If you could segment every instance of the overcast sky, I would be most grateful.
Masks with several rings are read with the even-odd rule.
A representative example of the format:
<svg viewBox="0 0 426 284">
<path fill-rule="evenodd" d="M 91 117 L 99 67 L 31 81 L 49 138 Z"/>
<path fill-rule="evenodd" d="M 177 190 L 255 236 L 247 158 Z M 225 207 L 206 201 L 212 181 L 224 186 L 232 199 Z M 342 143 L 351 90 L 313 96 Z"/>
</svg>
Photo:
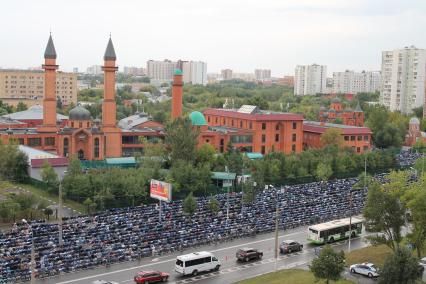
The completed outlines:
<svg viewBox="0 0 426 284">
<path fill-rule="evenodd" d="M 2 1 L 0 21 L 1 30 L 0 53 L 0 68 L 25 68 L 42 64 L 45 46 L 51 29 L 58 56 L 60 70 L 71 71 L 74 66 L 84 71 L 88 65 L 101 64 L 110 31 L 115 46 L 118 66 L 136 66 L 145 67 L 147 59 L 178 59 L 207 61 L 209 74 L 229 67 L 236 72 L 252 72 L 256 68 L 271 68 L 273 77 L 294 73 L 295 65 L 316 63 L 328 66 L 328 72 L 349 70 L 380 70 L 381 51 L 395 49 L 410 45 L 426 49 L 426 0 L 205 0 L 31 0 Z"/>
</svg>

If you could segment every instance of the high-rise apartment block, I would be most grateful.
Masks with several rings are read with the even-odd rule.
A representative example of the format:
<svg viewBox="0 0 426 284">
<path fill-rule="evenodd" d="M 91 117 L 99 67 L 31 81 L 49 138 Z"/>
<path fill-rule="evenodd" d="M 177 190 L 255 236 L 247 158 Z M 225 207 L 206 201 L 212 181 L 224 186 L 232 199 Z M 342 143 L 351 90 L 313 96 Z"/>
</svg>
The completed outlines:
<svg viewBox="0 0 426 284">
<path fill-rule="evenodd" d="M 417 48 L 412 46 L 402 49 L 382 52 L 382 77 L 381 84 L 380 103 L 392 111 L 399 111 L 404 114 L 408 114 L 412 113 L 413 108 L 421 107 L 425 102 L 425 80 L 426 58 L 426 50 Z"/>
<path fill-rule="evenodd" d="M 91 66 L 86 69 L 86 73 L 90 75 L 99 75 L 103 74 L 102 67 L 101 65 L 93 65 Z"/>
<path fill-rule="evenodd" d="M 222 79 L 225 80 L 231 80 L 233 77 L 233 71 L 230 69 L 225 69 L 221 70 Z"/>
<path fill-rule="evenodd" d="M 355 94 L 361 92 L 375 92 L 380 89 L 380 85 L 381 77 L 380 72 L 376 71 L 368 71 L 356 72 L 348 70 L 342 72 L 333 72 L 333 93 L 346 93 Z"/>
<path fill-rule="evenodd" d="M 0 100 L 11 105 L 15 106 L 20 102 L 24 102 L 27 106 L 31 106 L 43 103 L 43 97 L 45 93 L 45 77 L 43 71 L 15 70 L 0 70 Z M 62 105 L 77 104 L 77 74 L 73 73 L 57 72 L 56 77 L 56 97 L 61 99 Z"/>
<path fill-rule="evenodd" d="M 271 78 L 271 70 L 269 69 L 255 69 L 255 79 L 258 81 L 270 80 Z"/>
<path fill-rule="evenodd" d="M 164 82 L 171 82 L 173 79 L 174 70 L 177 68 L 177 63 L 167 59 L 163 61 L 159 61 L 149 60 L 147 63 L 147 73 L 148 77 L 150 77 L 153 82 L 163 83 Z"/>
<path fill-rule="evenodd" d="M 324 65 L 312 64 L 314 65 L 300 65 L 296 66 L 295 73 L 295 84 L 294 91 L 295 95 L 314 95 L 320 93 L 325 93 L 326 91 L 327 67 Z"/>
<path fill-rule="evenodd" d="M 205 85 L 207 84 L 207 63 L 199 61 L 178 61 L 178 68 L 182 69 L 183 75 L 183 82 L 186 83 Z"/>
<path fill-rule="evenodd" d="M 142 76 L 146 75 L 146 69 L 141 67 L 134 67 L 124 66 L 123 69 L 123 73 L 127 75 L 138 76 Z"/>
</svg>

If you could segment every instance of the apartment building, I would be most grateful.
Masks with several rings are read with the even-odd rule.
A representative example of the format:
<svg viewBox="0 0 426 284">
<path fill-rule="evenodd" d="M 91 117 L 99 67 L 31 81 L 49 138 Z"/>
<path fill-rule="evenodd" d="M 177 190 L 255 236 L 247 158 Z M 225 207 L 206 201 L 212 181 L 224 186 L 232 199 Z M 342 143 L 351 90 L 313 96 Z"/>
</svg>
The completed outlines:
<svg viewBox="0 0 426 284">
<path fill-rule="evenodd" d="M 221 70 L 222 79 L 225 80 L 231 80 L 233 77 L 233 71 L 230 69 L 225 69 Z"/>
<path fill-rule="evenodd" d="M 311 64 L 313 65 L 300 65 L 296 66 L 295 73 L 295 84 L 294 91 L 295 95 L 314 95 L 320 93 L 326 93 L 327 68 L 325 65 Z"/>
<path fill-rule="evenodd" d="M 0 70 L 0 100 L 8 104 L 16 106 L 20 102 L 22 102 L 29 106 L 37 105 L 42 103 L 45 91 L 44 71 L 14 70 Z M 77 74 L 75 73 L 58 72 L 56 78 L 56 95 L 61 101 L 64 106 L 77 103 Z"/>
<path fill-rule="evenodd" d="M 207 84 L 207 63 L 200 61 L 178 61 L 178 68 L 182 69 L 183 75 L 183 82 L 186 83 L 205 85 Z"/>
<path fill-rule="evenodd" d="M 258 81 L 270 80 L 271 78 L 271 70 L 269 69 L 255 69 L 254 75 L 255 73 L 255 79 Z"/>
<path fill-rule="evenodd" d="M 147 69 L 146 67 L 148 77 L 151 78 L 152 82 L 164 83 L 165 82 L 171 82 L 173 79 L 174 70 L 177 68 L 177 63 L 167 59 L 163 61 L 148 60 L 147 65 Z"/>
<path fill-rule="evenodd" d="M 380 72 L 376 71 L 368 71 L 356 72 L 349 70 L 342 72 L 333 72 L 333 84 L 332 93 L 346 93 L 355 94 L 361 92 L 375 92 L 380 90 L 380 83 L 381 77 Z"/>
<path fill-rule="evenodd" d="M 404 114 L 411 114 L 413 109 L 422 106 L 425 102 L 425 84 L 426 54 L 426 50 L 410 46 L 403 49 L 382 52 L 382 74 L 380 98 L 380 103 L 392 111 L 399 111 Z"/>
</svg>

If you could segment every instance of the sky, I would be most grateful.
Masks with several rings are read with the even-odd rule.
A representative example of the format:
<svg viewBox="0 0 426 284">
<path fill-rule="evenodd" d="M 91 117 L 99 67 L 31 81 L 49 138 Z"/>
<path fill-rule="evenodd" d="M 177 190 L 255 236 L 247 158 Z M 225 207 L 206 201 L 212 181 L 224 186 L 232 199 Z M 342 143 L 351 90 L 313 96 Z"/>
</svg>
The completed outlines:
<svg viewBox="0 0 426 284">
<path fill-rule="evenodd" d="M 1 3 L 0 68 L 23 68 L 39 66 L 43 63 L 43 53 L 51 30 L 58 56 L 57 63 L 62 71 L 71 71 L 74 66 L 83 72 L 89 65 L 101 65 L 110 32 L 117 55 L 117 63 L 120 67 L 129 66 L 146 67 L 146 61 L 151 59 L 158 60 L 199 60 L 207 62 L 208 73 L 218 72 L 222 69 L 229 68 L 237 72 L 253 73 L 256 68 L 271 69 L 273 76 L 293 75 L 296 65 L 317 63 L 327 66 L 329 77 L 331 72 L 348 70 L 380 70 L 382 51 L 402 48 L 413 45 L 419 48 L 426 48 L 426 0 L 205 0 L 14 0 Z"/>
</svg>

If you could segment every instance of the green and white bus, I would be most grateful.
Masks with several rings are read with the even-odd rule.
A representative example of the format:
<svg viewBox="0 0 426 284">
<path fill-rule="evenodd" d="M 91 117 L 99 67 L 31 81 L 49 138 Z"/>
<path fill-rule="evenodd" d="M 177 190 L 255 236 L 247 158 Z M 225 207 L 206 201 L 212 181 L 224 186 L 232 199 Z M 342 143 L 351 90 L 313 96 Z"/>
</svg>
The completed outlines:
<svg viewBox="0 0 426 284">
<path fill-rule="evenodd" d="M 351 238 L 355 237 L 361 234 L 362 230 L 362 225 L 363 219 L 358 216 L 356 217 L 352 217 L 351 224 L 351 231 L 349 228 L 350 218 L 345 218 L 315 225 L 308 227 L 308 241 L 315 244 L 320 244 L 329 243 L 343 239 L 349 238 L 351 234 Z"/>
</svg>

